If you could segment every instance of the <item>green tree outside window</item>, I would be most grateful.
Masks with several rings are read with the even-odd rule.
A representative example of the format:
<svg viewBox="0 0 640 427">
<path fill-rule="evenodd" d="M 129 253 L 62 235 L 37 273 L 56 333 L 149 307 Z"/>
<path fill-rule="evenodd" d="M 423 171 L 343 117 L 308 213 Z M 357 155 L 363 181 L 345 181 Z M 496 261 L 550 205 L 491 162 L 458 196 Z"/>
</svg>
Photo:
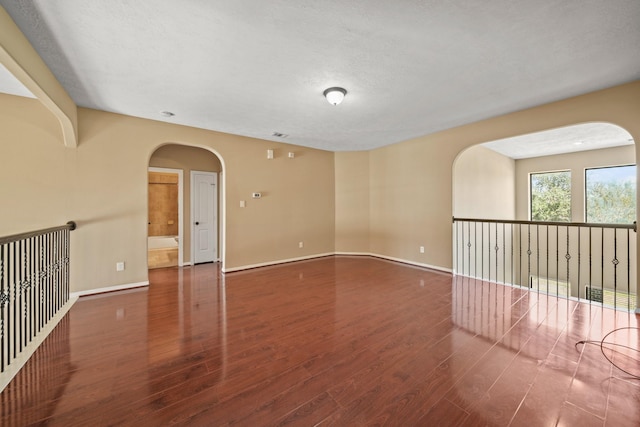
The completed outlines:
<svg viewBox="0 0 640 427">
<path fill-rule="evenodd" d="M 558 172 L 536 173 L 530 175 L 531 213 L 531 221 L 571 222 L 571 175 L 570 171 L 560 171 Z"/>
<path fill-rule="evenodd" d="M 585 169 L 586 203 L 586 221 L 592 223 L 627 224 L 634 223 L 636 216 L 636 165 L 625 166 Z"/>
</svg>

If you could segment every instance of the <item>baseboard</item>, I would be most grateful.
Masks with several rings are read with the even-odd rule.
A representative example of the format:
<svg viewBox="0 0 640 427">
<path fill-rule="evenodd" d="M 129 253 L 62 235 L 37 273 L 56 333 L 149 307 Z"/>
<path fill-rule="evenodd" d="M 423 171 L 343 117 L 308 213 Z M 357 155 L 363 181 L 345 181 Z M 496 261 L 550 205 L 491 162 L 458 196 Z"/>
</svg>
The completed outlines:
<svg viewBox="0 0 640 427">
<path fill-rule="evenodd" d="M 452 269 L 445 268 L 424 263 L 421 263 L 409 260 L 374 253 L 356 252 L 335 252 L 335 255 L 352 256 L 368 256 L 378 258 L 410 265 L 451 274 L 454 273 Z"/>
<path fill-rule="evenodd" d="M 306 256 L 293 258 L 281 260 L 264 262 L 260 263 L 229 268 L 221 268 L 222 273 L 228 273 L 246 270 L 256 268 L 276 265 L 319 258 L 330 256 L 336 254 L 332 252 L 330 253 L 317 254 Z"/>
<path fill-rule="evenodd" d="M 39 334 L 35 337 L 11 363 L 1 375 L 0 373 L 0 392 L 2 392 L 15 376 L 22 368 L 37 349 L 44 341 L 62 319 L 77 300 L 79 298 L 71 294 L 69 299 L 43 328 Z"/>
<path fill-rule="evenodd" d="M 148 286 L 150 281 L 139 282 L 119 285 L 109 287 L 99 288 L 87 290 L 82 291 L 74 292 L 70 295 L 77 297 L 117 291 L 130 289 Z"/>
<path fill-rule="evenodd" d="M 256 268 L 276 265 L 319 258 L 336 255 L 351 256 L 366 256 L 378 258 L 428 269 L 442 272 L 452 274 L 452 269 L 445 268 L 424 263 L 420 263 L 413 261 L 388 256 L 379 254 L 363 252 L 329 252 L 331 253 L 326 253 L 311 255 L 307 256 L 267 262 L 228 268 L 222 268 L 222 273 L 228 273 L 246 270 Z"/>
</svg>

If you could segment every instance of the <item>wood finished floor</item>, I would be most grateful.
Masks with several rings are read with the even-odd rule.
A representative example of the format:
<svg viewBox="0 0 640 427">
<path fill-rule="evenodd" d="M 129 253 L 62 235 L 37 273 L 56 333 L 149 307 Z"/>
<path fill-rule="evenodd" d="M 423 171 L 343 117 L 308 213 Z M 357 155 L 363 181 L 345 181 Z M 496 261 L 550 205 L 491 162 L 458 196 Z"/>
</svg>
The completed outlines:
<svg viewBox="0 0 640 427">
<path fill-rule="evenodd" d="M 215 264 L 150 271 L 150 287 L 81 298 L 0 397 L 2 426 L 34 425 L 71 426 L 135 425 L 140 426 L 187 425 L 194 426 L 333 425 L 470 426 L 627 426 L 640 425 L 640 383 L 610 365 L 596 346 L 573 346 L 580 339 L 600 339 L 613 328 L 639 326 L 637 316 L 499 285 L 485 283 L 371 258 L 331 257 L 221 276 Z M 625 329 L 610 338 L 638 348 L 638 331 Z M 630 370 L 640 371 L 638 363 L 618 354 L 617 361 Z"/>
</svg>

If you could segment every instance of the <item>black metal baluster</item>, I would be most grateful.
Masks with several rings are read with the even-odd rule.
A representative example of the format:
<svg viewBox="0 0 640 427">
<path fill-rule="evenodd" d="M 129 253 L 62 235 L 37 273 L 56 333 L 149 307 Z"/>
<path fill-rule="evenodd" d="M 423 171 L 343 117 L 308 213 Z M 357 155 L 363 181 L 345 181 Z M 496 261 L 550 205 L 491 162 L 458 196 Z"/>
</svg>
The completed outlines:
<svg viewBox="0 0 640 427">
<path fill-rule="evenodd" d="M 532 255 L 531 246 L 531 225 L 529 224 L 527 225 L 528 233 L 527 254 L 528 255 L 527 266 L 527 285 L 530 289 L 532 287 L 531 278 L 531 253 Z"/>
<path fill-rule="evenodd" d="M 488 251 L 487 255 L 488 257 L 488 272 L 487 281 L 491 282 L 491 229 L 491 223 L 487 223 L 488 232 L 487 233 L 487 237 L 488 245 L 487 247 Z"/>
<path fill-rule="evenodd" d="M 539 230 L 539 226 L 540 225 L 536 224 L 536 281 L 537 291 L 540 292 L 539 286 L 540 278 L 539 276 L 540 272 L 540 249 L 539 234 L 540 236 Z"/>
<path fill-rule="evenodd" d="M 39 331 L 43 329 L 44 323 L 43 313 L 44 301 L 44 287 L 43 264 L 43 255 L 44 257 L 43 246 L 44 236 L 40 235 L 38 239 L 38 249 L 37 253 L 38 261 L 38 301 L 39 299 L 38 307 Z"/>
<path fill-rule="evenodd" d="M 481 258 L 481 274 L 480 276 L 483 281 L 484 279 L 484 250 L 483 252 L 484 244 L 484 222 L 481 222 L 481 242 L 480 246 Z"/>
<path fill-rule="evenodd" d="M 477 222 L 474 222 L 474 271 L 474 277 L 478 278 L 477 277 L 477 246 L 478 248 L 477 239 Z"/>
<path fill-rule="evenodd" d="M 559 285 L 559 228 L 560 227 L 556 226 L 556 286 L 558 289 Z"/>
<path fill-rule="evenodd" d="M 48 275 L 49 279 L 47 293 L 46 292 L 47 306 L 47 322 L 50 321 L 54 311 L 54 285 L 55 279 L 54 256 L 54 249 L 55 243 L 54 234 L 50 233 L 48 236 L 49 240 L 48 263 Z"/>
<path fill-rule="evenodd" d="M 467 235 L 468 235 L 469 241 L 467 245 L 468 247 L 468 265 L 469 271 L 468 276 L 471 277 L 471 243 L 470 222 L 467 222 L 468 228 L 467 226 L 468 230 Z"/>
<path fill-rule="evenodd" d="M 578 256 L 577 264 L 578 262 L 577 279 L 577 287 L 578 291 L 577 293 L 578 301 L 580 298 L 580 294 L 579 289 L 580 291 L 581 267 L 581 254 L 582 250 L 581 243 L 581 230 L 578 226 L 577 230 L 578 236 L 578 240 L 577 244 L 578 248 L 577 258 Z M 572 285 L 568 284 L 568 288 L 570 289 Z"/>
<path fill-rule="evenodd" d="M 511 234 L 510 238 L 511 244 L 511 260 L 510 264 L 511 272 L 511 284 L 515 286 L 515 272 L 514 251 L 513 239 L 514 235 L 514 224 L 511 224 Z"/>
<path fill-rule="evenodd" d="M 522 225 L 520 224 L 518 225 L 519 231 L 519 281 L 519 286 L 522 286 L 523 281 L 522 280 L 522 272 L 523 274 L 522 265 Z"/>
<path fill-rule="evenodd" d="M 458 230 L 459 224 L 455 219 L 453 220 L 454 226 L 454 237 L 455 245 L 454 243 L 455 257 L 454 273 L 455 275 L 459 274 L 459 266 L 460 268 L 459 259 L 459 253 L 460 243 L 459 238 L 460 238 Z"/>
<path fill-rule="evenodd" d="M 614 309 L 617 309 L 617 267 L 619 262 L 617 258 L 617 230 L 613 228 L 614 238 L 614 257 L 612 261 L 613 265 L 614 285 Z"/>
<path fill-rule="evenodd" d="M 601 306 L 604 306 L 604 286 L 605 282 L 604 269 L 604 227 L 601 227 L 601 293 L 602 297 Z"/>
<path fill-rule="evenodd" d="M 58 248 L 57 272 L 56 307 L 56 314 L 62 305 L 62 291 L 63 269 L 62 235 L 62 231 L 56 232 L 57 237 L 57 241 L 56 248 Z"/>
<path fill-rule="evenodd" d="M 34 299 L 34 279 L 35 273 L 34 268 L 34 264 L 32 261 L 32 256 L 34 248 L 34 238 L 30 238 L 28 242 L 29 242 L 28 258 L 29 262 L 29 298 L 28 317 L 29 325 L 28 342 L 30 343 L 32 339 L 35 334 L 33 319 L 34 306 L 35 308 Z"/>
<path fill-rule="evenodd" d="M 495 267 L 496 265 L 495 275 L 496 279 L 495 280 L 496 283 L 499 283 L 499 275 L 498 271 L 499 265 L 498 261 L 499 257 L 498 254 L 499 249 L 498 242 L 498 225 L 496 222 L 495 227 Z"/>
<path fill-rule="evenodd" d="M 546 283 L 547 293 L 549 293 L 549 225 L 545 226 L 546 232 Z M 556 295 L 559 295 L 558 287 L 556 287 Z"/>
<path fill-rule="evenodd" d="M 6 299 L 5 270 L 5 245 L 0 243 L 0 372 L 4 372 L 5 368 L 5 342 L 6 338 L 5 325 L 5 306 L 7 302 Z"/>
<path fill-rule="evenodd" d="M 502 244 L 503 264 L 503 283 L 506 284 L 506 237 L 505 235 L 506 231 L 506 227 L 504 222 L 502 225 L 502 234 L 503 240 Z"/>
<path fill-rule="evenodd" d="M 592 277 L 592 230 L 593 230 L 590 226 L 589 231 L 589 273 L 588 271 L 589 290 L 591 290 L 593 286 Z M 590 305 L 592 301 L 591 295 L 586 295 L 585 293 L 585 298 L 587 298 L 589 303 Z M 578 299 L 580 294 L 580 293 L 580 289 L 578 292 Z"/>
<path fill-rule="evenodd" d="M 631 295 L 630 286 L 631 288 L 630 272 L 631 268 L 630 267 L 630 231 L 631 230 L 627 229 L 627 296 L 627 309 L 630 313 L 631 311 Z"/>
<path fill-rule="evenodd" d="M 567 225 L 566 230 L 566 256 L 565 254 L 566 262 L 567 273 L 566 278 L 567 288 L 569 289 L 571 288 L 570 279 L 570 261 L 571 257 L 570 252 L 569 231 L 569 227 Z M 570 291 L 568 291 L 568 294 L 570 294 Z"/>
<path fill-rule="evenodd" d="M 70 290 L 69 285 L 70 287 L 70 230 L 64 230 L 65 237 L 64 241 L 65 247 L 65 275 L 64 286 L 63 301 L 63 305 L 67 303 L 69 299 Z"/>
<path fill-rule="evenodd" d="M 22 266 L 20 261 L 22 258 L 22 242 L 18 242 L 17 249 L 14 260 L 15 264 L 15 274 L 16 302 L 14 314 L 16 318 L 16 326 L 18 329 L 16 332 L 14 353 L 13 354 L 14 360 L 18 354 L 18 351 L 22 351 L 22 316 L 20 315 L 22 307 L 22 293 L 20 284 L 22 281 L 22 273 L 21 275 Z"/>
<path fill-rule="evenodd" d="M 8 246 L 8 260 L 7 265 L 8 273 L 7 281 L 8 287 L 7 289 L 9 298 L 7 308 L 7 330 L 9 335 L 7 338 L 7 365 L 9 365 L 13 357 L 12 352 L 12 341 L 15 340 L 16 329 L 15 324 L 15 269 L 14 265 L 15 261 L 15 248 L 16 242 L 14 242 Z"/>
</svg>

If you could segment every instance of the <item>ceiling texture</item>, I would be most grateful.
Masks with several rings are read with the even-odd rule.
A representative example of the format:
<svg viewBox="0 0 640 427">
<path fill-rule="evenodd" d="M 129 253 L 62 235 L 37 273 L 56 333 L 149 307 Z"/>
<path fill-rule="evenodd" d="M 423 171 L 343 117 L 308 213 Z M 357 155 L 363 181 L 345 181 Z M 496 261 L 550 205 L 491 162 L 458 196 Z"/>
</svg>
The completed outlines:
<svg viewBox="0 0 640 427">
<path fill-rule="evenodd" d="M 333 151 L 367 150 L 503 114 L 640 79 L 640 0 L 450 0 L 323 0 L 108 0 L 0 0 L 3 5 L 78 106 Z M 324 89 L 339 85 L 348 91 L 343 103 L 333 107 L 323 97 Z M 12 93 L 18 89 L 0 69 L 0 91 Z M 176 114 L 170 118 L 160 115 L 163 110 Z M 273 136 L 274 132 L 289 135 L 285 138 Z"/>
</svg>

